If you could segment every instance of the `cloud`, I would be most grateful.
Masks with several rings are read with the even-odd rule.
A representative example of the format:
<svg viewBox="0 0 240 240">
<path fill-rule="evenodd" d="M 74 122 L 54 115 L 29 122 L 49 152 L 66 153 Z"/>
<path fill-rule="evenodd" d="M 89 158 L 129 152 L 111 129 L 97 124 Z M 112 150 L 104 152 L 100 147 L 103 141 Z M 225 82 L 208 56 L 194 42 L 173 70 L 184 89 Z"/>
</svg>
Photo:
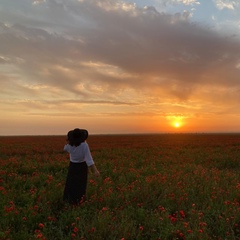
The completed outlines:
<svg viewBox="0 0 240 240">
<path fill-rule="evenodd" d="M 195 5 L 200 5 L 200 2 L 196 0 L 166 0 L 163 2 L 173 4 L 180 4 L 189 5 L 193 5 L 197 4 Z"/>
<path fill-rule="evenodd" d="M 46 2 L 46 0 L 34 0 L 32 4 L 34 5 L 39 4 Z"/>
<path fill-rule="evenodd" d="M 5 96 L 24 96 L 31 100 L 27 105 L 33 109 L 38 97 L 43 104 L 45 99 L 51 100 L 59 99 L 58 107 L 63 103 L 63 99 L 72 100 L 77 98 L 81 102 L 89 105 L 106 102 L 115 106 L 119 103 L 135 104 L 141 102 L 143 98 L 146 103 L 163 102 L 170 98 L 172 102 L 182 101 L 201 100 L 201 93 L 207 101 L 219 101 L 222 96 L 229 96 L 233 93 L 232 101 L 239 100 L 237 96 L 238 92 L 232 92 L 232 88 L 240 88 L 239 76 L 240 70 L 238 66 L 240 61 L 239 42 L 232 37 L 191 22 L 187 13 L 178 13 L 173 15 L 159 12 L 153 7 L 138 8 L 136 4 L 125 3 L 118 1 L 72 1 L 34 1 L 28 7 L 32 11 L 25 16 L 16 11 L 11 11 L 12 22 L 7 23 L 2 20 L 0 34 L 0 67 L 6 69 L 0 84 L 5 86 Z M 211 92 L 205 92 L 205 85 L 210 89 L 216 89 L 215 93 L 218 97 L 207 97 Z M 183 4 L 199 4 L 198 1 L 182 1 Z M 10 80 L 11 84 L 3 83 L 6 79 Z M 224 93 L 219 89 L 226 89 Z M 8 64 L 8 68 L 4 67 Z"/>
<path fill-rule="evenodd" d="M 225 9 L 234 10 L 240 6 L 240 3 L 238 1 L 226 0 L 214 0 L 215 3 L 218 9 L 219 8 L 221 10 L 227 8 Z"/>
<path fill-rule="evenodd" d="M 0 64 L 3 64 L 8 62 L 8 59 L 6 57 L 2 56 L 0 56 Z"/>
</svg>

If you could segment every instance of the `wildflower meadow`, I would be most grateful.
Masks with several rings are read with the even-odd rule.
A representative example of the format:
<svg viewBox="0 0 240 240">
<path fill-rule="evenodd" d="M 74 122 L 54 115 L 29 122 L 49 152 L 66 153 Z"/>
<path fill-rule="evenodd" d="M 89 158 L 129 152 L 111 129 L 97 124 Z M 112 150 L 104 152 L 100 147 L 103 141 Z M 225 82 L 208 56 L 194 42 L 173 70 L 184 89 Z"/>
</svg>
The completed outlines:
<svg viewBox="0 0 240 240">
<path fill-rule="evenodd" d="M 0 137 L 0 240 L 23 240 L 39 239 L 46 240 L 69 240 L 73 239 L 84 240 L 138 240 L 145 239 L 162 240 L 187 239 L 196 240 L 201 239 L 206 240 L 210 239 L 225 240 L 240 239 L 240 134 L 161 134 L 155 135 L 89 135 L 88 143 L 95 162 L 101 173 L 100 177 L 96 178 L 89 173 L 86 201 L 77 206 L 68 205 L 62 201 L 63 192 L 69 161 L 69 155 L 62 150 L 65 143 L 65 136 L 40 136 Z"/>
</svg>

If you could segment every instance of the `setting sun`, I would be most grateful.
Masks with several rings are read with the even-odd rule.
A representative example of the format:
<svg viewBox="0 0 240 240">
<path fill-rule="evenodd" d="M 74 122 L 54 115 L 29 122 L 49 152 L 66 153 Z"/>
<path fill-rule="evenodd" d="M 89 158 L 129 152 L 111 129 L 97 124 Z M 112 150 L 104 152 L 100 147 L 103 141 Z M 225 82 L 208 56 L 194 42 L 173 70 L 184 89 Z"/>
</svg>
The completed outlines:
<svg viewBox="0 0 240 240">
<path fill-rule="evenodd" d="M 185 116 L 180 115 L 182 116 L 176 116 L 172 115 L 174 116 L 168 116 L 167 118 L 171 127 L 172 128 L 179 129 L 183 127 L 184 123 L 183 121 L 185 120 L 183 119 L 187 117 Z"/>
<path fill-rule="evenodd" d="M 177 129 L 178 128 L 180 127 L 180 123 L 179 122 L 175 122 L 174 125 Z"/>
</svg>

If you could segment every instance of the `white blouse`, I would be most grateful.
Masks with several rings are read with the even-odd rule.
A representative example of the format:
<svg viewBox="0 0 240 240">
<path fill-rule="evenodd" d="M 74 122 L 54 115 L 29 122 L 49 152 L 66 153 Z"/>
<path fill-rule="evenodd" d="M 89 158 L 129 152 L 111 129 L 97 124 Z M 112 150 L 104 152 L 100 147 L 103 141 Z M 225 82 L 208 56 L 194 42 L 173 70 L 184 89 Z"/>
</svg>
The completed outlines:
<svg viewBox="0 0 240 240">
<path fill-rule="evenodd" d="M 74 163 L 86 162 L 86 163 L 88 167 L 94 164 L 93 158 L 92 158 L 88 144 L 85 141 L 78 146 L 72 146 L 68 144 L 67 143 L 64 147 L 64 151 L 69 152 L 70 156 L 70 161 Z"/>
</svg>

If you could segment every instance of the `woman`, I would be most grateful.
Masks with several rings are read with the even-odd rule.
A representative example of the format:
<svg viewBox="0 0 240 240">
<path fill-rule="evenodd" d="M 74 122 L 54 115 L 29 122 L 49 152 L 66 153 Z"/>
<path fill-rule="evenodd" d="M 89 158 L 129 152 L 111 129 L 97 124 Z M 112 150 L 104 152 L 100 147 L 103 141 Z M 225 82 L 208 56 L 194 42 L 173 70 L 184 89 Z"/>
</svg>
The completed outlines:
<svg viewBox="0 0 240 240">
<path fill-rule="evenodd" d="M 70 157 L 70 161 L 64 192 L 63 200 L 71 204 L 78 204 L 83 201 L 86 194 L 87 183 L 88 173 L 88 167 L 95 176 L 99 176 L 100 174 L 96 167 L 92 158 L 88 144 L 85 142 L 88 136 L 88 132 L 89 131 L 77 128 L 68 132 L 67 144 L 64 147 L 64 151 L 69 152 Z"/>
</svg>

